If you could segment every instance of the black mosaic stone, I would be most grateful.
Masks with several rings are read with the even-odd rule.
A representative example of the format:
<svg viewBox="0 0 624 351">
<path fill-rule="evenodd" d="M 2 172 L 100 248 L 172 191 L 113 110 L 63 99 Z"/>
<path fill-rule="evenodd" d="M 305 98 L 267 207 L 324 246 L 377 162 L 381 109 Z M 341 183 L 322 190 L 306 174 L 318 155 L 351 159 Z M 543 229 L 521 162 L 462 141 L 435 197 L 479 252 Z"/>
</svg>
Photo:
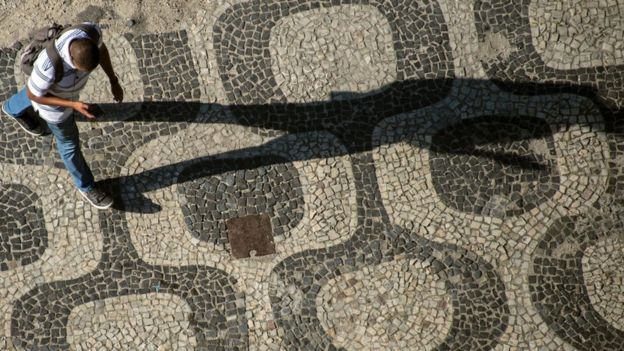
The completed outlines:
<svg viewBox="0 0 624 351">
<path fill-rule="evenodd" d="M 528 211 L 551 198 L 559 188 L 559 175 L 556 159 L 555 145 L 549 125 L 542 119 L 527 117 L 483 116 L 462 121 L 439 131 L 433 136 L 429 160 L 432 181 L 439 198 L 448 206 L 458 210 L 476 214 L 500 217 L 516 216 Z"/>
<path fill-rule="evenodd" d="M 609 144 L 610 148 L 610 154 L 613 155 L 609 163 L 609 167 L 610 171 L 608 185 L 605 193 L 611 194 L 622 204 L 624 204 L 624 167 L 619 160 L 624 160 L 624 131 L 610 136 Z"/>
<path fill-rule="evenodd" d="M 135 35 L 125 34 L 135 52 L 144 86 L 145 101 L 197 101 L 200 97 L 198 74 L 194 67 L 186 30 L 166 33 Z"/>
<path fill-rule="evenodd" d="M 146 121 L 166 120 L 171 121 L 186 121 L 191 120 L 195 117 L 199 107 L 198 101 L 201 95 L 198 72 L 194 65 L 186 31 L 181 31 L 158 34 L 145 34 L 141 35 L 125 34 L 136 55 L 144 91 L 144 103 L 140 115 L 140 119 Z"/>
<path fill-rule="evenodd" d="M 585 250 L 602 238 L 624 230 L 624 212 L 620 210 L 610 215 L 587 215 L 580 217 L 564 217 L 554 222 L 539 242 L 532 256 L 533 265 L 528 278 L 532 301 L 543 319 L 556 334 L 569 344 L 580 350 L 620 350 L 624 342 L 624 331 L 618 329 L 605 320 L 592 306 L 584 281 L 582 260 Z"/>
<path fill-rule="evenodd" d="M 46 137 L 34 138 L 27 134 L 19 127 L 15 121 L 10 119 L 5 115 L 0 116 L 0 129 L 2 129 L 2 133 L 0 133 L 0 162 L 23 165 L 40 165 L 44 164 L 51 154 L 56 151 L 53 148 L 52 139 Z"/>
<path fill-rule="evenodd" d="M 231 109 L 239 123 L 261 128 L 278 129 L 294 132 L 328 129 L 340 136 L 345 134 L 362 139 L 377 122 L 388 116 L 422 107 L 438 101 L 444 97 L 450 89 L 453 72 L 452 58 L 444 16 L 436 1 L 424 1 L 415 6 L 413 2 L 406 1 L 356 0 L 331 1 L 327 0 L 304 0 L 297 2 L 261 1 L 257 0 L 234 5 L 219 17 L 213 28 L 213 39 L 219 70 L 228 99 L 233 105 Z M 397 81 L 379 90 L 363 94 L 351 94 L 350 98 L 314 104 L 288 104 L 286 96 L 277 84 L 273 75 L 269 48 L 271 31 L 280 19 L 315 8 L 337 6 L 339 5 L 367 5 L 375 7 L 387 19 L 392 32 L 394 50 L 396 54 Z M 367 145 L 359 142 L 352 145 L 363 147 Z M 425 53 L 421 47 L 429 47 Z M 272 104 L 267 107 L 258 104 Z"/>
<path fill-rule="evenodd" d="M 48 246 L 48 233 L 45 227 L 45 222 L 38 196 L 31 189 L 19 184 L 0 184 L 0 271 L 5 271 L 30 264 L 38 260 L 44 252 Z"/>
<path fill-rule="evenodd" d="M 0 48 L 0 87 L 3 87 L 0 90 L 0 101 L 4 101 L 16 92 L 15 69 L 14 70 L 15 59 L 17 55 L 17 50 L 12 48 Z"/>
<path fill-rule="evenodd" d="M 211 162 L 202 162 L 184 169 L 178 177 L 178 192 L 186 198 L 186 203 L 180 207 L 185 216 L 185 221 L 192 235 L 203 241 L 207 241 L 226 246 L 228 240 L 226 222 L 231 219 L 250 215 L 269 214 L 274 237 L 289 237 L 289 231 L 303 219 L 304 207 L 303 193 L 297 169 L 283 158 L 267 156 L 269 157 L 238 159 L 217 159 Z"/>
</svg>

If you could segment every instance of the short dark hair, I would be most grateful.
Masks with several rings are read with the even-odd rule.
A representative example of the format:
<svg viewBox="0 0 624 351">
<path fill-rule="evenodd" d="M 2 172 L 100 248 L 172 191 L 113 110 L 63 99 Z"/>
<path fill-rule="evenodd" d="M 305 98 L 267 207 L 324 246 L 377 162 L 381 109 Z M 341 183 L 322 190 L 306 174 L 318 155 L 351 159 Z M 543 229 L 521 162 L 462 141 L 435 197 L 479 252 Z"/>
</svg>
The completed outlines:
<svg viewBox="0 0 624 351">
<path fill-rule="evenodd" d="M 84 69 L 89 71 L 94 69 L 98 66 L 99 62 L 99 49 L 96 44 L 89 39 L 77 39 L 72 41 L 70 45 L 70 52 L 73 64 L 79 68 Z"/>
</svg>

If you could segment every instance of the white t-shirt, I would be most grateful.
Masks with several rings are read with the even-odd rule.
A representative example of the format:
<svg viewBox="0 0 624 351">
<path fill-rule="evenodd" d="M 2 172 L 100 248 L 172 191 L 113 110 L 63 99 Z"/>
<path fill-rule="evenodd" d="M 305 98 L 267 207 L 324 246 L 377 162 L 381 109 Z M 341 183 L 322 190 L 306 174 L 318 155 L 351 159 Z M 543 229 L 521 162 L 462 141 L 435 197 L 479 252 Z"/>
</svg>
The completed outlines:
<svg viewBox="0 0 624 351">
<path fill-rule="evenodd" d="M 51 60 L 48 56 L 46 50 L 42 51 L 34 63 L 33 71 L 27 82 L 28 88 L 33 95 L 40 97 L 49 93 L 58 97 L 71 100 L 77 100 L 79 91 L 83 89 L 87 82 L 88 78 L 90 72 L 84 72 L 78 71 L 71 61 L 69 50 L 70 43 L 74 40 L 78 39 L 89 38 L 87 33 L 79 29 L 73 29 L 64 33 L 55 41 L 55 45 L 63 62 L 64 70 L 64 76 L 60 82 L 54 84 L 55 70 Z M 56 124 L 64 121 L 72 114 L 72 109 L 63 107 L 39 104 L 33 101 L 32 104 L 34 108 L 44 120 Z M 102 43 L 102 33 L 101 29 L 98 25 L 88 22 L 84 24 L 93 25 L 100 35 L 98 46 L 101 47 Z"/>
</svg>

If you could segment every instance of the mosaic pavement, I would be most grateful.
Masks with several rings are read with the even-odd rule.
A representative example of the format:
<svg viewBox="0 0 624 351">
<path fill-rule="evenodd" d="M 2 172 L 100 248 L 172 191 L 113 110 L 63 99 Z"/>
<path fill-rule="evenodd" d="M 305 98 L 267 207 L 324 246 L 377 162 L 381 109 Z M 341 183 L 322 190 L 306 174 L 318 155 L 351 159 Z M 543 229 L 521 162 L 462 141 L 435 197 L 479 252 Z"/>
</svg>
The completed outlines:
<svg viewBox="0 0 624 351">
<path fill-rule="evenodd" d="M 97 70 L 80 99 L 101 104 L 106 114 L 97 122 L 80 121 L 82 148 L 95 174 L 116 195 L 116 208 L 97 212 L 79 199 L 49 137 L 31 138 L 4 116 L 0 121 L 0 348 L 10 350 L 492 350 L 622 350 L 624 334 L 624 2 L 617 0 L 574 1 L 522 0 L 427 1 L 388 0 L 211 1 L 192 18 L 167 33 L 105 33 L 112 59 L 126 91 L 126 103 L 113 105 L 104 74 Z M 6 98 L 25 82 L 15 62 L 21 45 L 0 49 L 0 99 Z M 235 256 L 231 234 L 241 221 L 255 220 L 268 247 Z"/>
</svg>

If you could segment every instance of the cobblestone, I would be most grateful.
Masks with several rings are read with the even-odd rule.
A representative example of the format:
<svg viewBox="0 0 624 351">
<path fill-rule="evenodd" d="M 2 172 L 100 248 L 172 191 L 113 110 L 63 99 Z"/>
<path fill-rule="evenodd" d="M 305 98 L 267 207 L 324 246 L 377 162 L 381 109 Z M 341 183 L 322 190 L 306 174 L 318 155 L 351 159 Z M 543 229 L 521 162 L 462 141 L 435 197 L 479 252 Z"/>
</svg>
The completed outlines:
<svg viewBox="0 0 624 351">
<path fill-rule="evenodd" d="M 381 0 L 211 1 L 195 18 L 164 33 L 104 33 L 126 95 L 124 104 L 113 104 L 104 74 L 96 70 L 79 98 L 102 105 L 105 114 L 96 122 L 79 121 L 83 151 L 97 178 L 116 195 L 114 208 L 95 212 L 76 193 L 49 136 L 30 138 L 4 115 L 0 121 L 0 347 L 10 349 L 375 350 L 379 349 L 424 350 L 620 350 L 624 340 L 624 244 L 624 103 L 621 1 L 546 1 L 478 0 L 474 2 Z M 6 99 L 25 82 L 17 64 L 20 48 L 0 48 L 0 98 Z M 251 219 L 263 224 L 249 238 L 265 237 L 266 248 L 243 242 L 246 253 L 237 252 L 230 235 Z"/>
</svg>

